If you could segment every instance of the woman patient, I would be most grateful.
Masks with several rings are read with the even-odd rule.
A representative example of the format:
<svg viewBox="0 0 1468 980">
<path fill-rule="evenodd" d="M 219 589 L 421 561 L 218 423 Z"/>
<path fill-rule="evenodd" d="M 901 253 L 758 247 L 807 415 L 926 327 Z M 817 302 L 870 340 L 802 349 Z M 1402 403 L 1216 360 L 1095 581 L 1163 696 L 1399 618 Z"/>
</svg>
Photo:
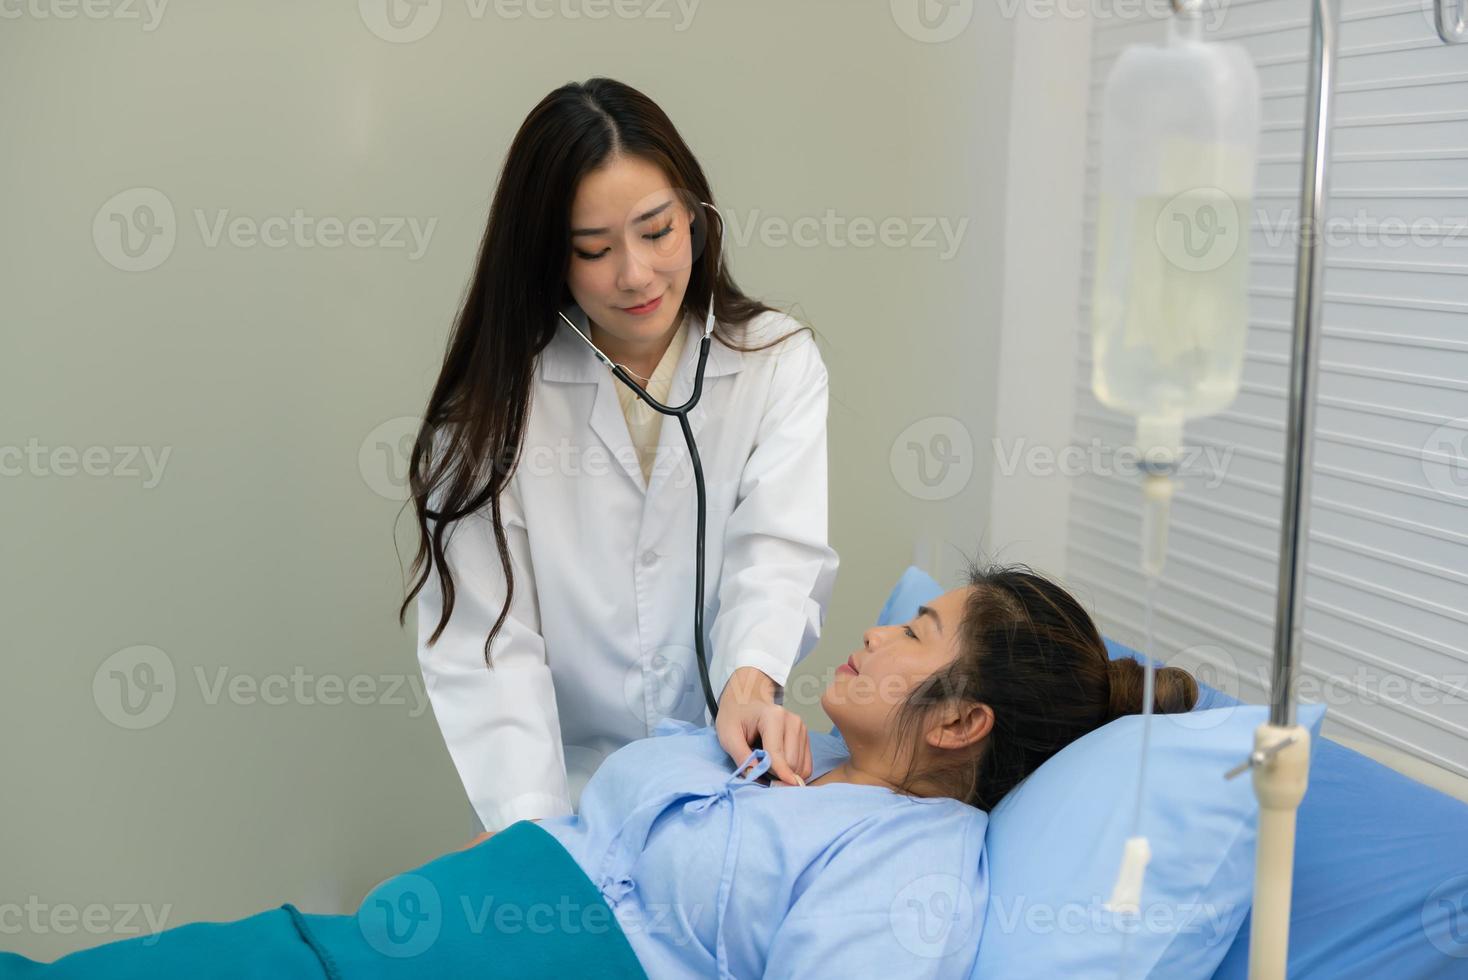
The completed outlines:
<svg viewBox="0 0 1468 980">
<path fill-rule="evenodd" d="M 510 976 L 792 977 L 835 976 L 967 977 L 976 957 L 988 889 L 983 841 L 989 808 L 1056 751 L 1115 717 L 1141 711 L 1142 669 L 1132 660 L 1110 661 L 1093 620 L 1065 590 L 1022 566 L 970 568 L 967 585 L 940 595 L 905 624 L 872 628 L 825 688 L 820 702 L 839 732 L 811 734 L 812 777 L 803 787 L 768 779 L 769 758 L 758 748 L 734 771 L 712 728 L 665 720 L 654 735 L 614 752 L 586 785 L 577 815 L 521 823 L 377 886 L 354 916 L 310 915 L 288 905 L 235 923 L 196 924 L 72 954 L 48 965 L 0 953 L 0 977 L 169 975 L 354 977 L 455 975 Z M 1156 711 L 1187 711 L 1197 701 L 1197 682 L 1180 668 L 1163 668 L 1156 677 Z"/>
</svg>

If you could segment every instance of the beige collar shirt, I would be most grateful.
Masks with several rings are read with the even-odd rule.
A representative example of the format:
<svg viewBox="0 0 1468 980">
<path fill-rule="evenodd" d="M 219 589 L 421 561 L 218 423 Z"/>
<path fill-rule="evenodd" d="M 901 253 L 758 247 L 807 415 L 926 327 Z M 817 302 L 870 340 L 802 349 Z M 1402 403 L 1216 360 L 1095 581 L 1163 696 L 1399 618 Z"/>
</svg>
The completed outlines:
<svg viewBox="0 0 1468 980">
<path fill-rule="evenodd" d="M 663 415 L 650 407 L 626 385 L 619 381 L 616 386 L 617 394 L 644 477 L 645 484 L 650 481 L 650 475 L 655 462 Z M 658 401 L 667 404 L 672 379 L 686 341 L 687 327 L 681 321 L 671 342 L 653 372 L 645 387 L 646 392 Z"/>
</svg>

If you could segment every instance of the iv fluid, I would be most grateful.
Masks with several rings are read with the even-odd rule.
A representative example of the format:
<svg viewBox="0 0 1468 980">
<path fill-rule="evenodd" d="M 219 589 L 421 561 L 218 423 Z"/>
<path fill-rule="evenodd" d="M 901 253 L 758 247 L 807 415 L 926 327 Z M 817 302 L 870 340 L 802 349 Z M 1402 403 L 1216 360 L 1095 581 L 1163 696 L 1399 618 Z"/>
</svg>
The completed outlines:
<svg viewBox="0 0 1468 980">
<path fill-rule="evenodd" d="M 1126 200 L 1104 193 L 1099 202 L 1095 289 L 1092 302 L 1093 390 L 1104 405 L 1140 417 L 1181 419 L 1211 414 L 1226 408 L 1238 393 L 1248 322 L 1247 283 L 1248 267 L 1246 217 L 1251 203 L 1213 188 L 1196 188 L 1171 197 L 1152 195 Z"/>
<path fill-rule="evenodd" d="M 1246 51 L 1238 45 L 1199 41 L 1197 22 L 1183 21 L 1184 37 L 1174 25 L 1165 45 L 1130 45 L 1116 60 L 1105 90 L 1092 303 L 1093 390 L 1102 404 L 1138 417 L 1137 448 L 1143 452 L 1180 449 L 1183 420 L 1224 410 L 1238 393 L 1248 322 L 1248 250 L 1259 123 L 1258 78 Z"/>
</svg>

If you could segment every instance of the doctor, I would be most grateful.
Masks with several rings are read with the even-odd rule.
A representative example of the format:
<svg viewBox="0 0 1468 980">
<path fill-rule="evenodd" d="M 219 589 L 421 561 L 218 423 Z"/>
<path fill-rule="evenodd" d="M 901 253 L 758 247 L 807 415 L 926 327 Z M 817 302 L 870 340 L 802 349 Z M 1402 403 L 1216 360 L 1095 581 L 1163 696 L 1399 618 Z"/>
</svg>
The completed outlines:
<svg viewBox="0 0 1468 980">
<path fill-rule="evenodd" d="M 528 116 L 511 144 L 492 205 L 480 254 L 412 455 L 409 481 L 421 539 L 401 617 L 417 596 L 419 661 L 447 747 L 481 825 L 491 833 L 519 820 L 570 814 L 591 774 L 611 751 L 649 734 L 664 717 L 709 724 L 694 646 L 696 496 L 692 466 L 679 425 L 650 409 L 600 361 L 560 312 L 665 405 L 681 405 L 691 394 L 705 314 L 712 302 L 716 323 L 700 402 L 688 416 L 706 475 L 705 627 L 719 743 L 737 763 L 762 746 L 780 780 L 797 783 L 812 772 L 809 736 L 802 720 L 777 702 L 792 666 L 816 645 L 839 563 L 827 542 L 826 371 L 814 342 L 793 319 L 744 295 L 719 265 L 719 222 L 702 169 L 664 112 L 644 94 L 600 77 L 553 90 Z"/>
</svg>

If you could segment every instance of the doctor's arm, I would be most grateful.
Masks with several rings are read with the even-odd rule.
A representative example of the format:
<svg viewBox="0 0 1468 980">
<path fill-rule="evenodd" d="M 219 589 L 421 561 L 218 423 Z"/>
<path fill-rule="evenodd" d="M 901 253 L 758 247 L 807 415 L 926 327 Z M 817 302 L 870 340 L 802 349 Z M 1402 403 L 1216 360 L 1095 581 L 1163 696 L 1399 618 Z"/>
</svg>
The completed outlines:
<svg viewBox="0 0 1468 980">
<path fill-rule="evenodd" d="M 439 622 L 443 601 L 437 569 L 432 571 L 418 599 L 418 656 L 429 697 L 448 749 L 470 801 L 486 831 L 495 832 L 519 820 L 572 814 L 557 705 L 540 624 L 538 598 L 522 510 L 513 481 L 501 495 L 501 511 L 514 578 L 514 596 L 508 615 L 493 643 L 490 667 L 484 661 L 484 643 L 503 605 L 506 585 L 487 508 L 450 527 L 445 552 L 455 585 L 455 602 L 449 622 L 431 648 L 426 641 Z"/>
<path fill-rule="evenodd" d="M 719 593 L 720 605 L 711 633 L 713 653 L 710 679 L 720 699 L 720 719 L 727 703 L 744 704 L 750 718 L 756 701 L 771 706 L 777 685 L 783 687 L 794 664 L 811 650 L 818 641 L 835 580 L 839 557 L 828 543 L 827 416 L 829 378 L 813 338 L 802 333 L 777 345 L 778 356 L 755 445 L 741 476 L 736 505 L 726 525 Z M 788 715 L 786 729 L 800 725 L 798 716 L 777 708 L 773 715 Z M 765 740 L 765 748 L 773 753 L 781 749 Z M 808 762 L 808 734 L 803 752 Z M 738 755 L 741 743 L 730 750 Z"/>
</svg>

